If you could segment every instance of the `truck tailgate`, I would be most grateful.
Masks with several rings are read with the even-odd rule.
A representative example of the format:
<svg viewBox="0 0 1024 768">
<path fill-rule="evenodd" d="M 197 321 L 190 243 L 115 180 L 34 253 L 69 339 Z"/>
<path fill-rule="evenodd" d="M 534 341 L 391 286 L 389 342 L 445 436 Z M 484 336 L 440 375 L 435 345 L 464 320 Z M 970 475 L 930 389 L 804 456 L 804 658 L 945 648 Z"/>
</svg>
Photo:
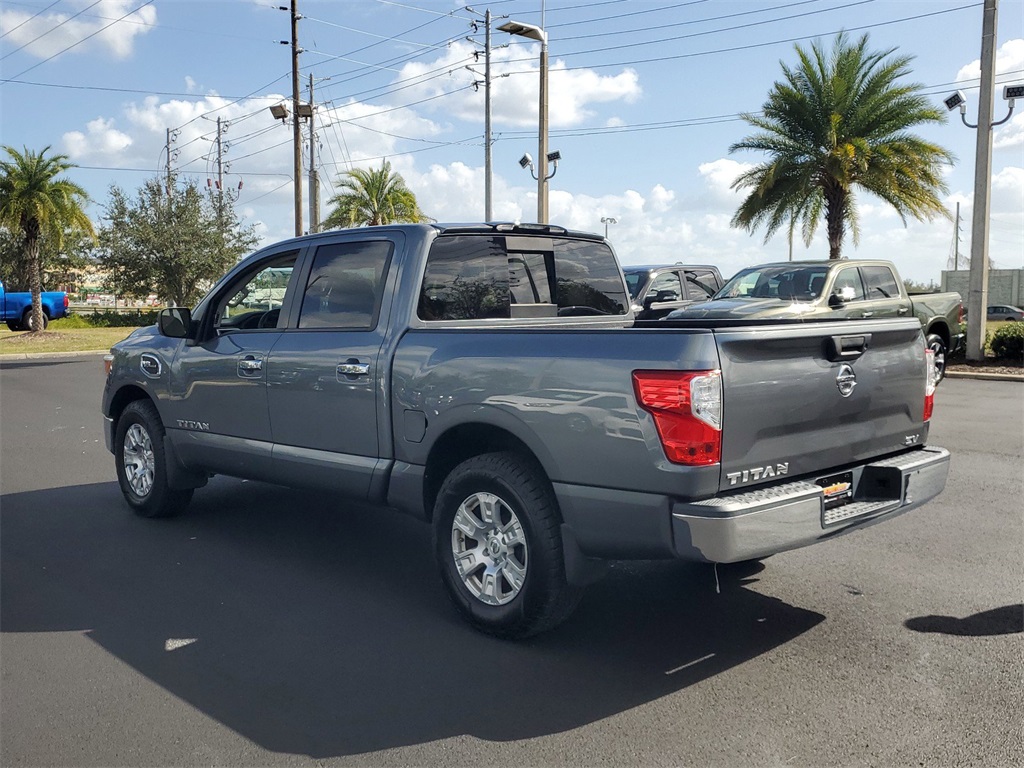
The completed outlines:
<svg viewBox="0 0 1024 768">
<path fill-rule="evenodd" d="M 777 480 L 781 476 L 825 475 L 828 471 L 926 443 L 928 424 L 923 421 L 925 386 L 924 342 L 919 321 L 903 320 L 826 322 L 765 327 L 741 327 L 716 330 L 724 390 L 721 490 L 734 490 Z"/>
</svg>

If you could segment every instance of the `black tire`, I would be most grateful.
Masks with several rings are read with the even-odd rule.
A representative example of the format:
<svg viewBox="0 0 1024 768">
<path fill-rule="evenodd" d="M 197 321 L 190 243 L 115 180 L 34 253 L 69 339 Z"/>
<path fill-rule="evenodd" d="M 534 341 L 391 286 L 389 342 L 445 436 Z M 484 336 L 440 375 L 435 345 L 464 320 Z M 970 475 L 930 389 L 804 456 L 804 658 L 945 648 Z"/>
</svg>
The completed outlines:
<svg viewBox="0 0 1024 768">
<path fill-rule="evenodd" d="M 21 330 L 34 331 L 32 320 L 32 312 L 31 308 L 24 313 L 21 324 Z M 49 323 L 49 319 L 45 311 L 42 313 L 43 321 L 43 325 L 41 330 L 45 331 Z"/>
<path fill-rule="evenodd" d="M 948 350 L 943 338 L 935 334 L 928 334 L 926 341 L 926 346 L 934 352 L 934 364 L 936 376 L 936 384 L 944 379 L 946 368 Z"/>
<path fill-rule="evenodd" d="M 168 517 L 177 514 L 187 506 L 193 495 L 193 489 L 175 490 L 168 487 L 167 480 L 166 458 L 163 445 L 164 428 L 155 406 L 149 400 L 137 400 L 127 406 L 118 421 L 115 433 L 115 462 L 118 480 L 124 498 L 135 513 L 146 518 Z M 127 466 L 130 462 L 140 467 L 140 472 L 129 479 Z M 140 466 L 140 462 L 145 464 L 149 471 Z"/>
<path fill-rule="evenodd" d="M 515 453 L 491 453 L 474 457 L 458 465 L 444 481 L 435 505 L 433 518 L 434 548 L 442 580 L 453 603 L 466 620 L 480 631 L 503 638 L 522 638 L 551 629 L 566 619 L 578 604 L 583 590 L 567 584 L 557 506 L 550 485 L 539 468 Z M 474 509 L 482 497 L 499 501 L 498 523 L 490 532 L 479 531 L 479 539 L 461 532 L 466 530 L 455 526 L 456 515 L 463 509 L 462 521 Z M 505 562 L 494 575 L 493 593 L 480 596 L 473 591 L 487 591 L 480 574 L 487 573 L 488 566 L 483 563 L 470 567 L 460 576 L 455 550 L 467 546 L 467 542 L 477 542 L 476 551 L 491 564 Z M 518 587 L 508 577 L 508 561 L 524 566 L 525 575 Z M 508 551 L 491 553 L 490 546 L 500 549 L 511 541 Z"/>
<path fill-rule="evenodd" d="M 18 332 L 24 330 L 21 325 L 20 321 L 14 320 L 7 320 L 6 324 L 10 331 L 14 332 Z"/>
</svg>

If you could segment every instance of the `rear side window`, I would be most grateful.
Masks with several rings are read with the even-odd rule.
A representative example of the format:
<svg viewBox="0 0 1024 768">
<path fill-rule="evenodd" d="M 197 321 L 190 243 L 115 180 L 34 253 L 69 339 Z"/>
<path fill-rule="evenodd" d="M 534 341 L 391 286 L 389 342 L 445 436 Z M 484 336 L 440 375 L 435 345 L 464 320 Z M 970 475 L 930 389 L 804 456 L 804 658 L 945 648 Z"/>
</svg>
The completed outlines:
<svg viewBox="0 0 1024 768">
<path fill-rule="evenodd" d="M 605 243 L 565 238 L 517 236 L 450 235 L 438 237 L 431 246 L 419 301 L 419 317 L 426 321 L 575 316 L 623 315 L 627 310 L 627 300 L 620 272 L 609 248 Z"/>
<path fill-rule="evenodd" d="M 865 266 L 861 268 L 865 284 L 868 299 L 897 298 L 901 295 L 898 285 L 892 272 L 888 267 L 880 266 Z"/>
<path fill-rule="evenodd" d="M 391 241 L 356 241 L 322 246 L 317 249 L 302 301 L 298 328 L 338 328 L 366 330 L 376 327 L 384 281 L 393 249 Z"/>
<path fill-rule="evenodd" d="M 714 273 L 707 271 L 690 271 L 688 270 L 684 272 L 687 285 L 687 292 L 688 298 L 702 301 L 706 300 L 715 294 L 720 289 L 720 284 Z"/>
</svg>

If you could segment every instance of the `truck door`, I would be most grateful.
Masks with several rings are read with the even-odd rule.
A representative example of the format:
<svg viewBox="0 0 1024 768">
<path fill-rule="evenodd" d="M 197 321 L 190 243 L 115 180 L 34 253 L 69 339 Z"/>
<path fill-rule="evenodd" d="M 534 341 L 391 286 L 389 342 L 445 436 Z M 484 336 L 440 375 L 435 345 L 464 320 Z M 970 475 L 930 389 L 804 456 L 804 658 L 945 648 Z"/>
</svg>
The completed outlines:
<svg viewBox="0 0 1024 768">
<path fill-rule="evenodd" d="M 909 299 L 903 297 L 903 291 L 891 269 L 884 265 L 862 265 L 860 268 L 866 291 L 866 300 L 863 306 L 862 318 L 893 317 L 909 316 L 911 305 Z"/>
<path fill-rule="evenodd" d="M 292 315 L 292 321 L 271 353 L 268 370 L 268 399 L 276 469 L 293 478 L 302 476 L 304 483 L 338 490 L 355 497 L 366 497 L 379 459 L 379 392 L 384 371 L 380 370 L 380 352 L 386 332 L 391 293 L 384 290 L 393 253 L 401 236 L 392 232 L 386 237 L 371 232 L 320 245 L 312 255 L 311 265 Z"/>
<path fill-rule="evenodd" d="M 191 458 L 218 471 L 245 476 L 261 476 L 271 453 L 271 431 L 267 404 L 266 377 L 269 352 L 281 335 L 278 325 L 282 307 L 286 307 L 293 290 L 293 273 L 299 251 L 293 250 L 267 256 L 218 291 L 204 311 L 196 345 L 182 344 L 175 358 L 172 374 L 172 392 L 166 406 L 168 430 L 179 430 L 173 439 L 187 460 Z"/>
</svg>

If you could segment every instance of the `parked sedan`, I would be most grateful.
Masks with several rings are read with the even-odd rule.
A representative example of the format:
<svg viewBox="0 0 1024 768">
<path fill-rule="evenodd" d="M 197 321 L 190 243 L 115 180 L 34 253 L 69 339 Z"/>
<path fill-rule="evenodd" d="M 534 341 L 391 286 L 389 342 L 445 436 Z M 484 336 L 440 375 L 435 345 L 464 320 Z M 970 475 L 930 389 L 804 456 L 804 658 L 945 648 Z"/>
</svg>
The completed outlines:
<svg viewBox="0 0 1024 768">
<path fill-rule="evenodd" d="M 987 321 L 1019 321 L 1024 320 L 1024 310 L 1018 307 L 1009 305 L 995 305 L 987 307 Z"/>
</svg>

